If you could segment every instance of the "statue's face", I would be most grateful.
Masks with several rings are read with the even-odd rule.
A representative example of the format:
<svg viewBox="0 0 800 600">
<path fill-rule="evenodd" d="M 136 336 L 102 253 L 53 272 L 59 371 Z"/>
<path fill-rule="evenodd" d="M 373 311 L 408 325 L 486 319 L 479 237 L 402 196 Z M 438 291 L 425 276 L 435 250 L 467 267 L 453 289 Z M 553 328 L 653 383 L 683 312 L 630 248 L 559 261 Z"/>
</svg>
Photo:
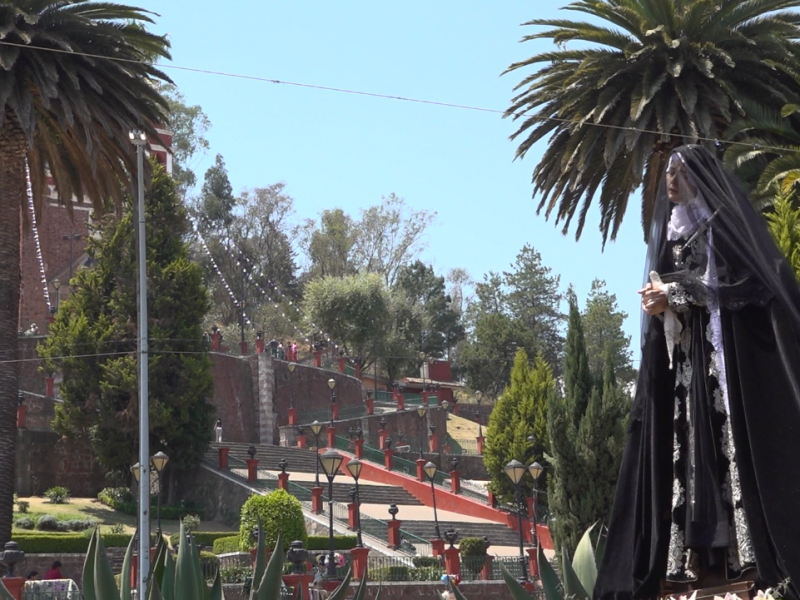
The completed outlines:
<svg viewBox="0 0 800 600">
<path fill-rule="evenodd" d="M 693 198 L 697 193 L 697 189 L 689 180 L 685 166 L 681 160 L 675 156 L 670 161 L 666 173 L 666 179 L 667 195 L 670 202 L 677 204 L 684 204 Z"/>
</svg>

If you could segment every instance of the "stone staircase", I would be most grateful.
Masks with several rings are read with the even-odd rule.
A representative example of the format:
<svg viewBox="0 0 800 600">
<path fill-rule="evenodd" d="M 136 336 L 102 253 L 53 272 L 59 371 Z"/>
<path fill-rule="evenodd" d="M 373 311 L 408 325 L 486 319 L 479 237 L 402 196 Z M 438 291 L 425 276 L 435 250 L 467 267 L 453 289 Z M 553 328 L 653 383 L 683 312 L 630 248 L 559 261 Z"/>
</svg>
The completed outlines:
<svg viewBox="0 0 800 600">
<path fill-rule="evenodd" d="M 487 537 L 493 546 L 516 546 L 519 542 L 519 534 L 503 524 L 492 523 L 453 522 L 439 520 L 440 533 L 444 536 L 444 532 L 451 528 L 458 531 L 461 539 L 468 537 Z M 397 517 L 402 521 L 402 529 L 424 539 L 432 539 L 435 534 L 434 521 L 423 521 L 403 520 L 402 509 Z"/>
<path fill-rule="evenodd" d="M 255 458 L 259 460 L 259 469 L 280 471 L 279 463 L 285 457 L 288 463 L 287 472 L 294 472 L 315 473 L 317 461 L 317 453 L 311 450 L 268 445 L 252 444 L 256 450 Z M 229 457 L 237 461 L 243 462 L 250 458 L 247 452 L 251 444 L 221 443 L 223 444 L 212 444 L 206 454 L 206 459 L 214 463 L 218 462 L 218 447 L 229 447 Z"/>
</svg>

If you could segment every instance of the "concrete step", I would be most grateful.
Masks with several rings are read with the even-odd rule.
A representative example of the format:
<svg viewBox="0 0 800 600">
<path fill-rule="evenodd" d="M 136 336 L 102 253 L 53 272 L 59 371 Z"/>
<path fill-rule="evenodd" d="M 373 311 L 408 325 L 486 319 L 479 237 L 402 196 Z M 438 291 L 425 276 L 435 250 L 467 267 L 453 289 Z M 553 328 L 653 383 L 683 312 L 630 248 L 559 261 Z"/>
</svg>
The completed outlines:
<svg viewBox="0 0 800 600">
<path fill-rule="evenodd" d="M 497 523 L 483 523 L 461 522 L 439 521 L 439 527 L 442 534 L 449 529 L 454 529 L 459 532 L 460 538 L 471 537 L 488 537 L 490 543 L 496 546 L 513 546 L 519 544 L 519 534 L 507 526 Z M 425 539 L 434 537 L 435 530 L 434 521 L 420 521 L 402 520 L 402 529 Z"/>
</svg>

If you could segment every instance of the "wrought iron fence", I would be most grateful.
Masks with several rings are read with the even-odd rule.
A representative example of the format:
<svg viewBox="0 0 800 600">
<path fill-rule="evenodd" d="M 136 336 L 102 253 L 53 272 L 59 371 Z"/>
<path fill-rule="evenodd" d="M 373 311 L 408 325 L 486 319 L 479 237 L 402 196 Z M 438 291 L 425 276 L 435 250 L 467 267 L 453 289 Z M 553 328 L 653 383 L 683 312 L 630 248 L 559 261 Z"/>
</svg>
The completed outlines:
<svg viewBox="0 0 800 600">
<path fill-rule="evenodd" d="M 363 416 L 367 414 L 366 406 L 362 404 L 357 405 L 345 407 L 340 407 L 339 412 L 339 420 L 357 418 Z"/>
<path fill-rule="evenodd" d="M 380 402 L 394 402 L 393 392 L 384 390 L 377 390 L 375 393 L 375 401 Z"/>
<path fill-rule="evenodd" d="M 369 556 L 367 562 L 369 579 L 373 581 L 390 582 L 417 581 L 438 581 L 445 572 L 444 562 L 441 557 L 421 556 L 410 558 L 402 558 L 379 556 Z"/>
</svg>

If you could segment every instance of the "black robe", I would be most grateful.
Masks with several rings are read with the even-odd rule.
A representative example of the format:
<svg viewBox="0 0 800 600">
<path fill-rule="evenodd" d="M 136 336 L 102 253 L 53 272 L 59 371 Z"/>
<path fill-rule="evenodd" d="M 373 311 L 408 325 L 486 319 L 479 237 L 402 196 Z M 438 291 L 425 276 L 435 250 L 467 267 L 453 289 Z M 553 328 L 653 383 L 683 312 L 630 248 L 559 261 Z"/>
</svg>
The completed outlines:
<svg viewBox="0 0 800 600">
<path fill-rule="evenodd" d="M 721 309 L 731 422 L 742 491 L 742 498 L 756 560 L 759 584 L 764 587 L 775 586 L 788 578 L 800 583 L 800 462 L 800 346 L 791 326 L 773 300 L 765 306 L 746 306 L 737 311 Z M 652 318 L 645 344 L 632 421 L 616 491 L 604 557 L 595 588 L 595 598 L 621 600 L 656 597 L 665 578 L 670 533 L 673 484 L 673 425 L 675 370 L 670 370 L 662 321 Z M 788 594 L 797 596 L 793 585 Z"/>
</svg>

